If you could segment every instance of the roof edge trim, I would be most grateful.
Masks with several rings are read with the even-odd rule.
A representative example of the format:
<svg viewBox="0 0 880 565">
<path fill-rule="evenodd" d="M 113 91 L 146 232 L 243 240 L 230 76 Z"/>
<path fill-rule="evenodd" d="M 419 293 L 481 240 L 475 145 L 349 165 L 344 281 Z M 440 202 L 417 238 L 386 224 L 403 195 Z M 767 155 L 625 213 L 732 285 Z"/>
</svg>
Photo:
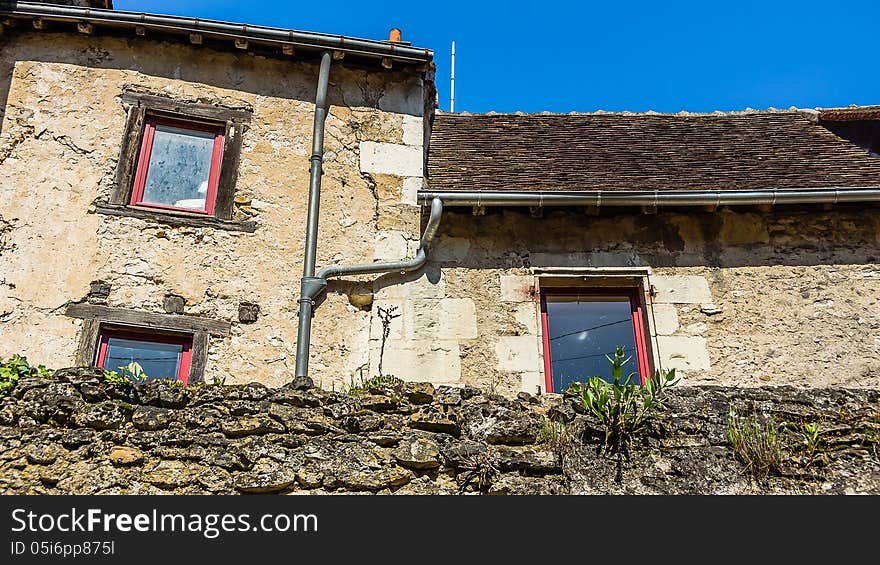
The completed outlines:
<svg viewBox="0 0 880 565">
<path fill-rule="evenodd" d="M 433 60 L 433 50 L 381 41 L 327 34 L 195 18 L 59 5 L 52 5 L 13 1 L 0 1 L 0 15 L 16 18 L 41 18 L 52 21 L 77 22 L 87 22 L 92 24 L 131 27 L 139 26 L 164 32 L 179 33 L 200 33 L 210 37 L 234 39 L 245 39 L 264 44 L 288 45 L 319 50 L 334 50 L 374 58 L 388 58 L 392 60 L 411 63 L 427 63 Z"/>
</svg>

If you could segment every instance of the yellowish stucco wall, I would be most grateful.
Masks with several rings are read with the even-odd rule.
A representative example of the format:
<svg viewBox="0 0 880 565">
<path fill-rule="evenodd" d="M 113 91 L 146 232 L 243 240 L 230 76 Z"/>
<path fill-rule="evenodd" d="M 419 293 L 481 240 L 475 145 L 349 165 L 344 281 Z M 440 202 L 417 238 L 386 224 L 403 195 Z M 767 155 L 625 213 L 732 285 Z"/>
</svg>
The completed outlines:
<svg viewBox="0 0 880 565">
<path fill-rule="evenodd" d="M 0 258 L 0 356 L 17 352 L 52 367 L 73 364 L 81 322 L 64 316 L 65 305 L 85 299 L 91 281 L 102 280 L 111 285 L 108 306 L 163 313 L 162 300 L 169 293 L 185 297 L 187 314 L 233 321 L 231 336 L 211 338 L 205 378 L 226 377 L 228 383 L 254 380 L 277 386 L 291 379 L 296 344 L 297 306 L 303 254 L 317 67 L 313 64 L 153 41 L 58 34 L 4 34 L 0 51 L 0 107 L 4 111 L 0 136 L 0 214 L 12 226 L 5 238 L 11 247 Z M 94 213 L 94 203 L 105 201 L 113 186 L 126 115 L 120 96 L 128 89 L 184 100 L 253 110 L 253 117 L 244 136 L 236 196 L 248 201 L 258 229 L 253 234 L 202 228 L 170 227 L 161 223 Z M 379 226 L 419 230 L 417 208 L 403 202 L 403 176 L 361 173 L 361 143 L 368 142 L 396 149 L 422 143 L 423 79 L 419 72 L 351 69 L 335 61 L 331 71 L 317 264 L 373 260 Z M 345 382 L 368 361 L 369 313 L 350 305 L 345 295 L 333 290 L 315 314 L 311 370 L 316 380 Z M 262 313 L 255 324 L 237 324 L 238 306 L 241 301 L 258 302 Z"/>
</svg>

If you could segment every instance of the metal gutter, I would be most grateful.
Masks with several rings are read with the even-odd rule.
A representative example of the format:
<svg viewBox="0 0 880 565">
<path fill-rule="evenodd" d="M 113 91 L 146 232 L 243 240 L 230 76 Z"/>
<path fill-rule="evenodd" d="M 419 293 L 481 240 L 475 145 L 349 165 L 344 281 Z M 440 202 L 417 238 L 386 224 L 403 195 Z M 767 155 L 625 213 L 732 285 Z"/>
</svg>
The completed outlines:
<svg viewBox="0 0 880 565">
<path fill-rule="evenodd" d="M 383 262 L 349 265 L 334 265 L 326 267 L 317 274 L 318 278 L 325 279 L 325 285 L 327 278 L 348 275 L 399 272 L 403 273 L 415 270 L 424 265 L 433 239 L 437 231 L 444 206 L 439 198 L 434 198 L 431 203 L 430 215 L 424 232 L 420 240 L 419 247 L 416 255 L 413 259 L 394 262 Z"/>
<path fill-rule="evenodd" d="M 327 49 L 374 58 L 388 58 L 392 60 L 411 63 L 427 63 L 433 59 L 433 50 L 388 42 L 293 30 L 194 18 L 71 6 L 39 4 L 30 2 L 0 1 L 0 15 L 15 18 L 41 18 L 45 20 L 75 23 L 86 22 L 95 25 L 122 27 L 140 27 L 161 32 L 185 34 L 198 33 L 206 37 L 235 40 L 242 39 L 264 44 L 285 45 L 322 51 Z"/>
<path fill-rule="evenodd" d="M 328 51 L 323 53 L 319 70 L 313 128 L 312 151 L 310 159 L 310 180 L 303 271 L 299 303 L 296 366 L 295 377 L 307 376 L 309 356 L 311 322 L 316 294 L 316 289 L 321 289 L 326 282 L 315 277 L 315 269 L 319 215 L 321 181 L 323 173 L 323 150 L 325 124 L 327 113 L 327 94 L 332 54 Z"/>
<path fill-rule="evenodd" d="M 404 273 L 419 269 L 425 264 L 434 237 L 438 229 L 443 209 L 442 201 L 433 198 L 429 218 L 419 244 L 418 251 L 413 259 L 390 262 L 383 262 L 349 265 L 334 265 L 326 267 L 314 277 L 314 255 L 311 262 L 312 276 L 303 276 L 301 288 L 299 327 L 297 342 L 296 368 L 295 377 L 308 377 L 308 358 L 309 354 L 311 318 L 315 300 L 326 288 L 328 278 L 349 275 L 359 275 L 397 272 Z"/>
<path fill-rule="evenodd" d="M 812 204 L 827 203 L 880 202 L 880 187 L 830 187 L 813 189 L 808 188 L 794 189 L 678 191 L 457 191 L 419 191 L 417 200 L 423 204 L 438 198 L 447 206 L 649 206 L 709 206 L 742 205 Z"/>
</svg>

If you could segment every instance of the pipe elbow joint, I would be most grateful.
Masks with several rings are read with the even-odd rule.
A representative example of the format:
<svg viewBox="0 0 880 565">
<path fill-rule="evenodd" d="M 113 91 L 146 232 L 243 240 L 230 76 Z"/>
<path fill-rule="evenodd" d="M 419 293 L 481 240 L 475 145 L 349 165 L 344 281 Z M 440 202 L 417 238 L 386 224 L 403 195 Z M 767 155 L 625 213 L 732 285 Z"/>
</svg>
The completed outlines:
<svg viewBox="0 0 880 565">
<path fill-rule="evenodd" d="M 313 301 L 326 289 L 327 285 L 326 279 L 319 277 L 303 277 L 301 281 L 301 300 L 307 299 Z"/>
</svg>

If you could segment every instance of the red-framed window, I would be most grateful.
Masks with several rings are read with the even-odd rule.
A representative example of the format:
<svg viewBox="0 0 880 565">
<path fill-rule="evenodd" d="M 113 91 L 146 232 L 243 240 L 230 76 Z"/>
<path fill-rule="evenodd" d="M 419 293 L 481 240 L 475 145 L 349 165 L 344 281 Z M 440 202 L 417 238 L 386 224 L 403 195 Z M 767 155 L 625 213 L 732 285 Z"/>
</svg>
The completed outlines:
<svg viewBox="0 0 880 565">
<path fill-rule="evenodd" d="M 133 205 L 214 215 L 225 139 L 225 125 L 194 122 L 155 116 L 147 116 L 137 163 L 130 201 Z"/>
<path fill-rule="evenodd" d="M 541 294 L 541 313 L 544 353 L 545 384 L 547 392 L 562 392 L 573 382 L 584 382 L 595 375 L 611 382 L 611 365 L 606 356 L 613 357 L 617 347 L 622 345 L 630 360 L 624 367 L 624 379 L 632 375 L 630 382 L 644 383 L 650 376 L 650 360 L 641 292 L 638 288 L 568 288 L 543 290 Z"/>
<path fill-rule="evenodd" d="M 98 347 L 96 354 L 96 366 L 112 371 L 118 371 L 132 363 L 139 363 L 147 380 L 163 379 L 180 380 L 184 385 L 188 383 L 192 357 L 192 337 L 187 335 L 165 334 L 137 330 L 102 328 L 99 334 Z"/>
</svg>

